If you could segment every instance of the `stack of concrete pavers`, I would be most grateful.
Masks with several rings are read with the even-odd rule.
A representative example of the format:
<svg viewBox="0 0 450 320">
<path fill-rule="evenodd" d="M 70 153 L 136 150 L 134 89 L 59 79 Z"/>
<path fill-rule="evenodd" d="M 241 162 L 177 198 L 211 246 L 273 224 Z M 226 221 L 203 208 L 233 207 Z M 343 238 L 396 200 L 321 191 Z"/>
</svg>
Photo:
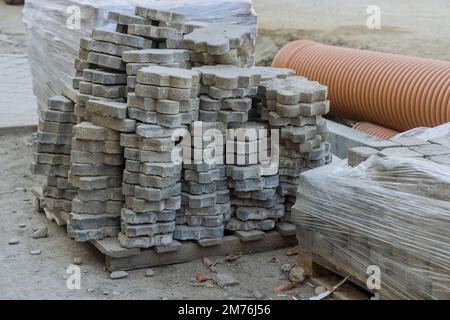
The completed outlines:
<svg viewBox="0 0 450 320">
<path fill-rule="evenodd" d="M 136 85 L 136 81 L 138 70 L 144 67 L 155 66 L 169 67 L 186 69 L 189 68 L 189 54 L 187 50 L 177 49 L 147 49 L 143 50 L 135 50 L 129 51 L 123 54 L 123 60 L 126 64 L 126 68 L 128 79 L 128 91 L 130 95 L 135 91 Z"/>
<path fill-rule="evenodd" d="M 169 39 L 167 42 L 167 48 L 179 48 L 191 50 L 191 64 L 196 67 L 206 65 L 215 65 L 219 64 L 232 65 L 243 67 L 248 67 L 254 65 L 254 40 L 251 36 L 251 31 L 244 27 L 236 25 L 229 25 L 221 23 L 211 23 L 201 28 L 197 28 L 190 33 L 183 36 L 182 39 Z"/>
<path fill-rule="evenodd" d="M 264 67 L 260 66 L 251 67 L 251 70 L 260 74 L 260 83 L 263 84 L 267 81 L 272 79 L 277 78 L 283 79 L 291 76 L 295 76 L 295 71 L 291 69 L 287 68 Z M 267 104 L 264 96 L 257 94 L 254 96 L 252 96 L 252 108 L 249 112 L 249 120 L 262 120 L 269 121 L 269 116 L 268 118 L 269 113 L 267 109 Z"/>
<path fill-rule="evenodd" d="M 272 230 L 275 226 L 276 220 L 284 216 L 284 198 L 277 193 L 277 188 L 279 184 L 278 169 L 277 163 L 271 164 L 271 142 L 270 131 L 266 122 L 248 122 L 242 125 L 238 124 L 230 125 L 227 133 L 226 158 L 228 183 L 231 191 L 231 200 L 233 211 L 233 216 L 226 224 L 226 229 L 231 231 Z"/>
<path fill-rule="evenodd" d="M 129 114 L 144 124 L 138 124 L 135 134 L 122 135 L 121 143 L 125 148 L 126 168 L 123 181 L 123 191 L 126 196 L 126 202 L 122 214 L 122 228 L 119 240 L 121 245 L 128 248 L 135 247 L 145 248 L 157 246 L 166 246 L 172 243 L 175 226 L 176 210 L 181 208 L 181 186 L 180 182 L 182 166 L 181 161 L 181 147 L 176 145 L 185 132 L 181 124 L 193 122 L 198 116 L 198 101 L 197 97 L 200 78 L 198 72 L 190 70 L 157 66 L 152 66 L 138 69 L 136 91 L 129 100 Z M 163 52 L 167 49 L 158 49 Z"/>
<path fill-rule="evenodd" d="M 131 15 L 120 13 L 110 12 L 109 17 L 110 21 L 115 22 L 119 31 L 133 36 L 137 36 L 152 41 L 152 48 L 167 49 L 166 43 L 167 39 L 180 39 L 185 32 L 192 32 L 193 29 L 202 25 L 199 24 L 186 22 L 185 16 L 177 13 L 141 7 L 137 7 L 135 11 L 136 15 Z M 122 56 L 123 60 L 126 64 L 128 92 L 134 92 L 136 84 L 136 80 L 137 72 L 140 68 L 153 65 L 159 65 L 168 67 L 185 68 L 190 68 L 189 59 L 189 54 L 180 50 L 150 50 L 143 52 L 139 50 L 132 50 L 127 54 Z"/>
<path fill-rule="evenodd" d="M 79 57 L 75 61 L 75 68 L 77 71 L 77 76 L 74 80 L 74 88 L 78 90 L 76 97 L 75 114 L 79 117 L 79 121 L 90 120 L 86 114 L 86 104 L 89 99 L 106 100 L 110 100 L 118 102 L 125 102 L 127 97 L 127 84 L 126 65 L 122 58 L 123 52 L 147 48 L 152 48 L 153 44 L 151 40 L 142 37 L 120 33 L 103 28 L 94 28 L 92 34 L 92 38 L 85 37 L 80 40 L 80 50 Z"/>
<path fill-rule="evenodd" d="M 248 114 L 252 107 L 252 101 L 251 97 L 255 95 L 260 81 L 260 73 L 249 68 L 242 68 L 231 65 L 218 65 L 214 66 L 205 66 L 192 69 L 201 72 L 200 103 L 199 120 L 207 122 L 240 123 L 244 123 L 248 121 Z"/>
<path fill-rule="evenodd" d="M 164 67 L 160 66 L 152 66 L 139 69 L 137 76 L 136 92 L 128 94 L 128 111 L 129 117 L 143 123 L 154 124 L 158 124 L 167 127 L 175 128 L 179 127 L 183 124 L 188 124 L 198 119 L 199 100 L 197 96 L 199 91 L 199 77 L 197 72 L 185 69 Z M 154 49 L 155 53 L 149 53 L 144 49 L 141 54 L 148 56 L 172 57 L 174 56 L 183 55 L 183 50 L 170 52 L 170 49 Z"/>
<path fill-rule="evenodd" d="M 289 76 L 282 78 L 276 77 L 262 82 L 258 91 L 258 97 L 262 105 L 262 118 L 268 120 L 271 128 L 280 128 L 280 166 L 279 171 L 280 181 L 279 192 L 282 196 L 286 196 L 286 208 L 288 212 L 294 203 L 299 181 L 299 175 L 305 171 L 331 162 L 330 144 L 326 142 L 327 136 L 326 120 L 321 117 L 329 111 L 329 102 L 327 98 L 327 87 L 313 81 L 309 81 L 304 78 L 296 76 Z"/>
<path fill-rule="evenodd" d="M 191 137 L 191 143 L 183 145 L 183 169 L 182 192 L 182 206 L 177 215 L 177 224 L 174 235 L 175 239 L 182 240 L 195 240 L 202 246 L 216 245 L 222 242 L 224 231 L 224 220 L 229 219 L 231 213 L 230 202 L 230 197 L 225 174 L 225 167 L 223 163 L 223 154 L 226 125 L 219 122 L 196 122 L 189 126 L 189 133 Z"/>
<path fill-rule="evenodd" d="M 68 234 L 77 241 L 98 240 L 107 237 L 116 237 L 120 228 L 120 216 L 123 200 L 123 196 L 121 188 L 123 165 L 123 151 L 119 143 L 119 132 L 87 122 L 82 122 L 73 127 L 73 134 L 69 180 L 79 190 L 72 202 L 72 208 L 67 225 Z"/>
<path fill-rule="evenodd" d="M 47 181 L 43 188 L 43 195 L 46 215 L 51 219 L 56 218 L 60 212 L 67 214 L 71 212 L 71 202 L 76 193 L 76 189 L 68 180 L 68 174 L 70 162 L 70 155 L 72 136 L 72 129 L 77 120 L 73 113 L 75 104 L 64 96 L 56 96 L 48 99 L 48 108 L 40 113 L 37 136 L 37 144 L 31 171 L 35 174 L 47 175 Z"/>
</svg>

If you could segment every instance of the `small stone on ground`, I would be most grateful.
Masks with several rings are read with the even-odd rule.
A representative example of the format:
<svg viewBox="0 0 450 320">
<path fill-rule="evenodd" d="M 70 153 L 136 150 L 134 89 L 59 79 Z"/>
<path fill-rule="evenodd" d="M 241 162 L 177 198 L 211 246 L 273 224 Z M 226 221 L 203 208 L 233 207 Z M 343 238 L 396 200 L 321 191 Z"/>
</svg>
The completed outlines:
<svg viewBox="0 0 450 320">
<path fill-rule="evenodd" d="M 10 239 L 8 242 L 9 245 L 15 245 L 20 243 L 21 242 L 17 239 Z"/>
<path fill-rule="evenodd" d="M 225 274 L 221 273 L 219 273 L 216 275 L 216 279 L 219 286 L 222 287 L 238 285 L 239 283 L 235 278 L 230 275 Z"/>
<path fill-rule="evenodd" d="M 41 226 L 35 231 L 34 232 L 32 236 L 35 239 L 43 238 L 47 237 L 48 233 L 48 229 L 47 226 Z"/>
<path fill-rule="evenodd" d="M 128 273 L 124 271 L 115 271 L 111 273 L 110 276 L 111 279 L 119 279 L 124 278 L 128 276 Z"/>
</svg>

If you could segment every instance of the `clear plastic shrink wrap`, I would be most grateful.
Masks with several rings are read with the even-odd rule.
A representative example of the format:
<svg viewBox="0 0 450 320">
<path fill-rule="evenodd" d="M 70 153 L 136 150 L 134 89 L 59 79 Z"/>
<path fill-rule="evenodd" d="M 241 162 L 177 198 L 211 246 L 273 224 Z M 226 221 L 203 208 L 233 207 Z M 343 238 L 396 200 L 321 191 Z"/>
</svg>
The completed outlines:
<svg viewBox="0 0 450 320">
<path fill-rule="evenodd" d="M 251 0 L 192 0 L 188 1 L 176 0 L 165 0 L 161 1 L 151 0 L 26 0 L 23 12 L 23 20 L 27 30 L 27 40 L 28 54 L 33 80 L 34 93 L 38 100 L 39 110 L 45 109 L 49 97 L 59 94 L 65 84 L 70 84 L 75 72 L 73 65 L 74 60 L 78 53 L 79 47 L 79 41 L 81 37 L 90 36 L 93 27 L 107 24 L 107 16 L 109 11 L 116 11 L 128 13 L 133 13 L 135 6 L 140 5 L 171 9 L 186 15 L 187 19 L 205 22 L 222 22 L 247 26 L 256 37 L 256 14 L 253 9 Z M 74 7 L 70 6 L 77 6 L 81 12 L 80 28 L 71 29 L 67 27 L 67 21 L 72 22 L 71 17 L 74 13 Z"/>
<path fill-rule="evenodd" d="M 372 156 L 355 167 L 349 167 L 345 161 L 309 171 L 301 175 L 296 204 L 292 209 L 292 218 L 297 227 L 297 235 L 301 249 L 306 255 L 320 257 L 364 283 L 368 276 L 367 267 L 371 265 L 379 266 L 381 273 L 381 288 L 378 292 L 385 298 L 398 299 L 450 299 L 450 166 L 437 164 L 426 159 L 410 158 L 381 158 L 377 156 Z"/>
</svg>

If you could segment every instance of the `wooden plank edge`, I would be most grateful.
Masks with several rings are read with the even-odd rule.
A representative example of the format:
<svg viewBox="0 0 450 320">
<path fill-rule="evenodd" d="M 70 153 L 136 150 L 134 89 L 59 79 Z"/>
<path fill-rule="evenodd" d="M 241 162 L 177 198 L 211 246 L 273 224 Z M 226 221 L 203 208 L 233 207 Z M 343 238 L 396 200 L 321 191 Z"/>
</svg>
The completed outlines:
<svg viewBox="0 0 450 320">
<path fill-rule="evenodd" d="M 277 231 L 269 231 L 263 239 L 249 242 L 242 242 L 235 236 L 225 236 L 222 244 L 216 246 L 202 247 L 194 242 L 183 242 L 181 247 L 177 252 L 157 253 L 152 249 L 141 250 L 139 255 L 127 257 L 116 257 L 106 256 L 106 267 L 109 271 L 128 270 L 156 266 L 180 263 L 193 261 L 208 256 L 225 256 L 229 254 L 252 253 L 262 252 L 295 246 L 298 242 L 295 236 L 283 236 Z"/>
</svg>

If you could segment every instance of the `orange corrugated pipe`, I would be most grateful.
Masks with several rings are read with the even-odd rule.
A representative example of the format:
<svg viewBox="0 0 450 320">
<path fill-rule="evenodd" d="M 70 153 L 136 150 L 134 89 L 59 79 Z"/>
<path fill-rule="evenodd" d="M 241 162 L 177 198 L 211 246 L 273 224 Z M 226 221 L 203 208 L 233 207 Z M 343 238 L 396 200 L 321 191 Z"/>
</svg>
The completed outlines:
<svg viewBox="0 0 450 320">
<path fill-rule="evenodd" d="M 387 128 L 368 122 L 357 122 L 353 127 L 353 129 L 382 139 L 388 140 L 392 138 L 400 132 Z"/>
<path fill-rule="evenodd" d="M 329 87 L 329 96 L 331 103 L 331 114 L 344 118 L 375 123 L 399 131 L 404 131 L 417 127 L 433 127 L 450 121 L 450 62 L 398 55 L 330 46 L 311 41 L 299 40 L 287 44 L 278 52 L 273 61 L 272 66 L 277 67 L 287 67 L 296 70 L 297 74 L 319 82 Z"/>
</svg>

